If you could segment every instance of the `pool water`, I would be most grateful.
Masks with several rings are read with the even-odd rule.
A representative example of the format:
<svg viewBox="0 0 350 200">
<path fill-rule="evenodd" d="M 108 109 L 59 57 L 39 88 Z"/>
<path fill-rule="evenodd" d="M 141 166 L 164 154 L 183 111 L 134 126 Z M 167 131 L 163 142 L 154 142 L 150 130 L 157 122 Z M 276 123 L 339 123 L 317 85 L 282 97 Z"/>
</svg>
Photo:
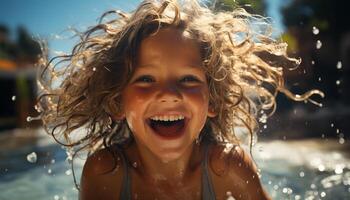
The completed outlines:
<svg viewBox="0 0 350 200">
<path fill-rule="evenodd" d="M 259 167 L 262 182 L 265 188 L 273 199 L 291 199 L 295 200 L 302 199 L 312 200 L 321 199 L 337 200 L 350 199 L 350 170 L 349 145 L 345 142 L 344 144 L 340 144 L 336 141 L 324 139 L 312 139 L 314 140 L 291 141 L 280 141 L 276 140 L 267 142 L 259 142 L 254 148 L 253 155 Z M 34 199 L 39 200 L 46 200 L 51 199 L 55 200 L 78 199 L 78 192 L 75 188 L 72 173 L 67 158 L 67 154 L 65 150 L 51 141 L 53 140 L 40 131 L 16 130 L 10 133 L 0 133 L 0 200 Z M 79 181 L 84 159 L 77 158 L 74 162 L 77 180 Z M 31 154 L 34 151 L 38 160 L 32 163 L 33 160 L 27 159 L 27 155 Z M 35 142 L 22 142 L 29 139 Z M 35 132 L 30 134 L 26 132 Z"/>
</svg>

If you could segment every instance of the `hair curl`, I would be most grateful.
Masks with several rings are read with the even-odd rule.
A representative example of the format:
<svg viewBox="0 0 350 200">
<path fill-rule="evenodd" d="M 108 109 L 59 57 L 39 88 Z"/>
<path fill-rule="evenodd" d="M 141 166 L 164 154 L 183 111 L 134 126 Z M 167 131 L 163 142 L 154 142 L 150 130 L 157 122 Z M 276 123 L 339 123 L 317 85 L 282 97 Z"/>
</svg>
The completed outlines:
<svg viewBox="0 0 350 200">
<path fill-rule="evenodd" d="M 195 1 L 185 1 L 180 5 L 175 1 L 168 0 L 156 1 L 148 0 L 142 2 L 136 10 L 130 13 L 125 13 L 121 11 L 110 11 L 103 14 L 98 24 L 79 34 L 81 40 L 73 49 L 71 54 L 58 56 L 48 61 L 47 55 L 43 55 L 41 66 L 42 71 L 38 80 L 42 93 L 38 100 L 39 107 L 44 127 L 60 144 L 71 147 L 77 146 L 92 151 L 100 148 L 103 142 L 104 147 L 110 147 L 113 143 L 125 141 L 124 135 L 130 132 L 125 121 L 112 120 L 121 110 L 121 92 L 128 83 L 135 69 L 135 65 L 138 49 L 142 40 L 162 28 L 171 27 L 184 31 L 188 37 L 197 41 L 200 47 L 203 63 L 203 67 L 207 76 L 209 91 L 209 104 L 218 115 L 214 118 L 208 119 L 201 134 L 218 142 L 239 142 L 235 133 L 235 127 L 243 127 L 251 136 L 251 141 L 258 128 L 257 120 L 263 111 L 267 117 L 274 113 L 276 106 L 275 98 L 278 92 L 282 92 L 291 99 L 298 101 L 309 101 L 315 103 L 310 97 L 314 94 L 324 95 L 319 90 L 312 90 L 302 95 L 294 95 L 284 86 L 283 68 L 293 68 L 299 65 L 300 61 L 287 56 L 285 43 L 270 38 L 270 24 L 264 17 L 250 14 L 240 7 L 228 12 L 214 12 Z M 73 139 L 80 128 L 84 128 L 84 137 Z M 64 137 L 68 144 L 61 143 L 57 138 L 57 134 Z M 111 16 L 116 13 L 116 17 Z"/>
</svg>

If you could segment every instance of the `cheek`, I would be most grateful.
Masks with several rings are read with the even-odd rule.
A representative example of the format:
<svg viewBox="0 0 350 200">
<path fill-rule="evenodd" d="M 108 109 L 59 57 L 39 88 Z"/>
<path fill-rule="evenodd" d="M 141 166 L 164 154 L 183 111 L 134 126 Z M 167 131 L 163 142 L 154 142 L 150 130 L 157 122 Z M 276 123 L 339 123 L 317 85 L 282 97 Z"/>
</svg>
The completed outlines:
<svg viewBox="0 0 350 200">
<path fill-rule="evenodd" d="M 194 88 L 190 89 L 186 89 L 185 91 L 187 98 L 191 101 L 188 101 L 194 104 L 199 105 L 204 109 L 206 109 L 208 106 L 209 102 L 209 98 L 208 89 L 204 88 Z"/>
<path fill-rule="evenodd" d="M 127 90 L 126 90 L 122 93 L 123 99 L 123 104 L 126 110 L 125 109 L 126 113 L 128 110 L 138 109 L 135 107 L 141 107 L 145 105 L 146 105 L 147 101 L 152 98 L 152 93 L 148 89 L 132 88 Z"/>
</svg>

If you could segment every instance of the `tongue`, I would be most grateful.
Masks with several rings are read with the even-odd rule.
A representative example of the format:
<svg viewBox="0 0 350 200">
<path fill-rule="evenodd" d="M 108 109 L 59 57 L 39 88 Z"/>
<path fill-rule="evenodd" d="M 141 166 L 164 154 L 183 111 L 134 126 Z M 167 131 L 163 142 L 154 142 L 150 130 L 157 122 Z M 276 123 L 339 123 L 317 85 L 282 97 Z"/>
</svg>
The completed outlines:
<svg viewBox="0 0 350 200">
<path fill-rule="evenodd" d="M 160 122 L 155 122 L 151 123 L 151 126 L 156 133 L 162 135 L 167 136 L 174 135 L 180 132 L 184 125 L 184 120 L 178 120 L 180 121 L 172 122 L 168 122 L 164 123 Z"/>
</svg>

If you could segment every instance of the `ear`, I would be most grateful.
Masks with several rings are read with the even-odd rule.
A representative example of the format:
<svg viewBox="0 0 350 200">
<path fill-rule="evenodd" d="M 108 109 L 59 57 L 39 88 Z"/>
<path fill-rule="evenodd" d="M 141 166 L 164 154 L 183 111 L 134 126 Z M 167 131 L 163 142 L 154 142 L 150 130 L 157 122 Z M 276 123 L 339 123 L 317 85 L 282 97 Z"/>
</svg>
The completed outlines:
<svg viewBox="0 0 350 200">
<path fill-rule="evenodd" d="M 208 117 L 211 117 L 212 118 L 217 116 L 217 114 L 211 106 L 209 106 L 208 111 Z"/>
</svg>

